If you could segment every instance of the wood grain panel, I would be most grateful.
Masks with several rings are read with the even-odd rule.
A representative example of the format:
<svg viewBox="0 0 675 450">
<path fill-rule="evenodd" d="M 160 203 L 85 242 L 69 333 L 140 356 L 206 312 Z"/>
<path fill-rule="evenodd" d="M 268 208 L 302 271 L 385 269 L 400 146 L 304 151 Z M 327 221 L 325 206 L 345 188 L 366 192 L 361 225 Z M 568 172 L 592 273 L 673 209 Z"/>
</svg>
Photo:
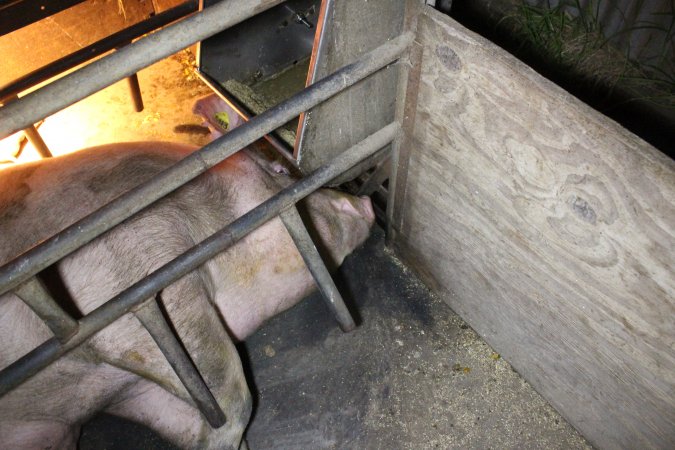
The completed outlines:
<svg viewBox="0 0 675 450">
<path fill-rule="evenodd" d="M 456 311 L 496 349 L 598 448 L 675 448 L 675 163 L 634 135 L 564 92 L 500 49 L 431 9 L 425 10 L 418 22 L 418 40 L 423 52 L 416 116 L 408 165 L 403 204 L 394 245 L 398 253 Z"/>
<path fill-rule="evenodd" d="M 383 69 L 305 113 L 301 118 L 296 145 L 296 155 L 300 169 L 305 173 L 309 173 L 332 159 L 348 148 L 391 122 L 394 118 L 398 72 L 397 64 Z M 338 69 L 402 33 L 406 6 L 406 1 L 374 0 L 366 2 L 359 0 L 325 1 L 330 10 L 324 25 L 323 38 L 313 52 L 311 64 L 316 70 L 311 82 L 321 79 Z M 332 181 L 333 185 L 355 177 L 355 173 L 350 172 Z"/>
</svg>

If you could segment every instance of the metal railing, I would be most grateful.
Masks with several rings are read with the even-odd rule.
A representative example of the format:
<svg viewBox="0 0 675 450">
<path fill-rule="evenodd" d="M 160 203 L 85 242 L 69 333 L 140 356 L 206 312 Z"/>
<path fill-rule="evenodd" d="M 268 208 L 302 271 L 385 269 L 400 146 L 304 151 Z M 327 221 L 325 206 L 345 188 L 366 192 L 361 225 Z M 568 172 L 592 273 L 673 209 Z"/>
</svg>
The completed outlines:
<svg viewBox="0 0 675 450">
<path fill-rule="evenodd" d="M 153 16 L 148 19 L 133 25 L 65 56 L 0 87 L 0 100 L 13 96 L 17 96 L 22 92 L 87 62 L 112 50 L 120 48 L 147 33 L 154 31 L 163 26 L 196 12 L 198 8 L 198 0 L 190 0 L 173 8 Z"/>
<path fill-rule="evenodd" d="M 117 295 L 77 321 L 62 310 L 35 276 L 41 271 L 85 245 L 100 235 L 299 114 L 315 106 L 396 60 L 410 45 L 414 36 L 408 33 L 393 39 L 190 155 L 143 184 L 135 188 L 16 258 L 0 268 L 0 295 L 13 291 L 49 326 L 54 336 L 2 370 L 0 374 L 0 396 L 5 394 L 125 314 L 134 313 L 156 342 L 199 409 L 214 428 L 226 423 L 224 414 L 201 376 L 163 316 L 156 302 L 156 296 L 164 288 L 197 268 L 272 218 L 280 217 L 316 281 L 327 303 L 343 330 L 353 329 L 354 322 L 294 207 L 296 203 L 350 168 L 372 161 L 374 156 L 398 136 L 400 125 L 391 123 L 344 152 L 332 161 L 279 193 Z M 110 84 L 168 55 L 280 2 L 256 0 L 249 2 L 224 1 L 137 42 L 0 109 L 0 136 L 9 134 Z"/>
</svg>

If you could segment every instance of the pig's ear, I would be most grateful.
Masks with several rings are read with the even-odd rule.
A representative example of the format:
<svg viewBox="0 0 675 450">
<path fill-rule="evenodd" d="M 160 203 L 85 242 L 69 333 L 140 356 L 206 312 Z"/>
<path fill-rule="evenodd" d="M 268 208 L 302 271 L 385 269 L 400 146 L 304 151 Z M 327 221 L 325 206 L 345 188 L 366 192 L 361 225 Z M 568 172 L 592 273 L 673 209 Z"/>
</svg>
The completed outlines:
<svg viewBox="0 0 675 450">
<path fill-rule="evenodd" d="M 358 217 L 362 214 L 360 212 L 348 197 L 339 197 L 331 200 L 338 210 L 346 214 Z"/>
<path fill-rule="evenodd" d="M 291 174 L 289 169 L 279 162 L 277 161 L 272 161 L 270 164 L 270 169 L 276 174 L 290 175 Z"/>
<path fill-rule="evenodd" d="M 293 174 L 290 168 L 280 161 L 276 160 L 270 160 L 254 151 L 249 153 L 249 154 L 263 170 L 283 184 L 288 180 L 288 182 L 292 182 Z"/>
</svg>

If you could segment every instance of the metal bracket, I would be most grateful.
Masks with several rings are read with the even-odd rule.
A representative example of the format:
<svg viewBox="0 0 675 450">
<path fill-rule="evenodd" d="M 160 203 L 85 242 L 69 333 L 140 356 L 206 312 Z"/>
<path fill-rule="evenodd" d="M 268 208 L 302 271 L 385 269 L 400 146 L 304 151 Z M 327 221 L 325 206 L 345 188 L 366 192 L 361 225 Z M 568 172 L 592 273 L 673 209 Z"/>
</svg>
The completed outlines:
<svg viewBox="0 0 675 450">
<path fill-rule="evenodd" d="M 77 332 L 79 326 L 77 321 L 64 311 L 51 296 L 40 280 L 35 277 L 32 277 L 14 290 L 14 293 L 31 308 L 40 319 L 43 320 L 60 342 L 64 342 Z"/>
</svg>

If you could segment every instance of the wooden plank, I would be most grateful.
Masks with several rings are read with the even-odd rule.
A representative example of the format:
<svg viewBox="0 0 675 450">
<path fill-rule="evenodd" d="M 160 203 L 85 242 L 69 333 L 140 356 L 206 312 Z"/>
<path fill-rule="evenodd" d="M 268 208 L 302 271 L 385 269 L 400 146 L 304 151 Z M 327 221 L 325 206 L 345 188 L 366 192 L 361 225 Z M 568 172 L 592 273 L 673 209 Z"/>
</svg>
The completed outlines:
<svg viewBox="0 0 675 450">
<path fill-rule="evenodd" d="M 398 253 L 447 303 L 466 320 L 598 448 L 675 448 L 675 163 L 649 145 L 563 91 L 502 50 L 437 12 L 426 8 L 418 21 L 418 41 L 423 51 L 416 117 L 405 185 L 396 187 L 403 199 L 393 245 Z"/>
<path fill-rule="evenodd" d="M 398 71 L 397 65 L 391 65 L 309 111 L 301 116 L 295 152 L 301 172 L 309 173 L 332 159 L 348 148 L 394 120 Z M 359 0 L 323 0 L 325 19 L 318 25 L 320 38 L 315 44 L 312 54 L 308 84 L 320 79 L 402 33 L 407 1 L 373 0 L 366 2 Z M 354 177 L 353 172 L 334 180 L 333 185 Z"/>
</svg>

